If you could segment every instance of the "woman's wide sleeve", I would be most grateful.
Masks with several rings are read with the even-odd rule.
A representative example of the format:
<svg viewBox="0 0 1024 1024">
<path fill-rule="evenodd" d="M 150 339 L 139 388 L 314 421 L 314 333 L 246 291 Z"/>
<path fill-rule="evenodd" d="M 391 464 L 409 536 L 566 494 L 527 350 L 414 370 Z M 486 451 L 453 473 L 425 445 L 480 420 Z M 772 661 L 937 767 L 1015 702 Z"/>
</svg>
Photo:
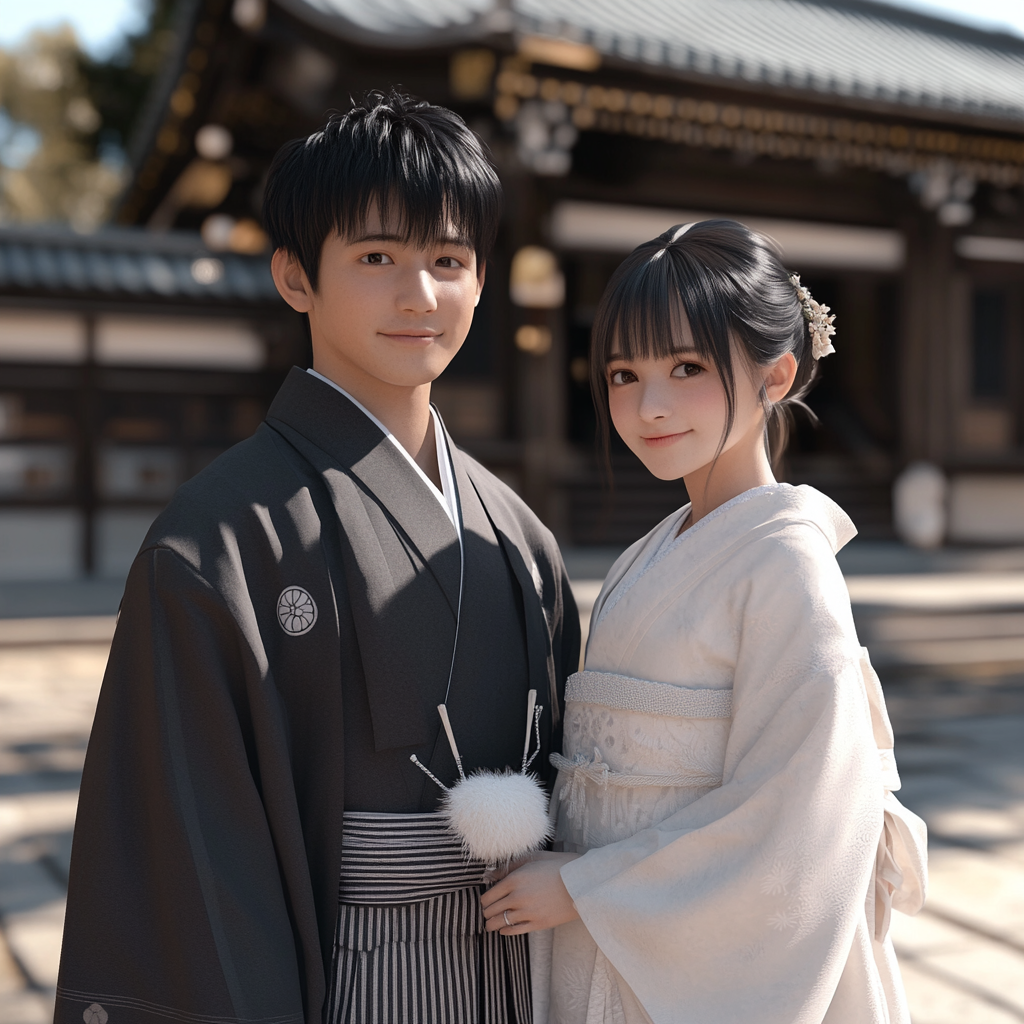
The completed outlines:
<svg viewBox="0 0 1024 1024">
<path fill-rule="evenodd" d="M 221 1024 L 258 1019 L 290 1024 L 303 1021 L 302 994 L 293 927 L 263 803 L 247 695 L 262 675 L 221 596 L 175 552 L 157 547 L 140 554 L 130 575 L 102 689 L 86 761 L 74 840 L 55 1024 L 79 1024 L 83 1020 L 164 1024 L 170 1021 L 216 1021 Z"/>
<path fill-rule="evenodd" d="M 723 629 L 737 631 L 732 722 L 721 785 L 660 824 L 620 842 L 591 851 L 563 868 L 562 877 L 589 932 L 658 1024 L 733 1024 L 738 1021 L 778 1024 L 822 1020 L 842 974 L 859 917 L 863 920 L 883 819 L 883 785 L 847 591 L 827 541 L 811 527 L 796 527 L 753 544 L 716 574 Z"/>
</svg>

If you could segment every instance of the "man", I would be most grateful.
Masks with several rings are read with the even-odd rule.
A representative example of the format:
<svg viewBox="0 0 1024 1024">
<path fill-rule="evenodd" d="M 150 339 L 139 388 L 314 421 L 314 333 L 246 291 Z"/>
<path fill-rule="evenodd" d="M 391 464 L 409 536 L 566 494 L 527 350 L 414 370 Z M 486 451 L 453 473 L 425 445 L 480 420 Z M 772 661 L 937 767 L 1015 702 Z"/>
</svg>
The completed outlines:
<svg viewBox="0 0 1024 1024">
<path fill-rule="evenodd" d="M 544 703 L 541 761 L 559 746 L 563 678 L 578 665 L 578 618 L 554 539 L 509 489 L 452 444 L 429 400 L 430 386 L 464 342 L 484 281 L 484 260 L 496 234 L 501 188 L 475 136 L 452 112 L 394 94 L 375 94 L 310 137 L 284 146 L 271 168 L 264 202 L 276 283 L 286 301 L 310 318 L 313 370 L 292 370 L 259 430 L 181 488 L 144 543 L 129 577 L 86 762 L 73 854 L 56 1016 L 57 1024 L 190 1022 L 524 1024 L 531 1019 L 528 959 L 523 938 L 486 933 L 479 903 L 485 865 L 467 860 L 435 814 L 441 791 L 409 758 L 414 754 L 447 786 L 459 777 L 436 708 L 446 702 L 466 770 L 520 765 L 529 689 Z"/>
</svg>

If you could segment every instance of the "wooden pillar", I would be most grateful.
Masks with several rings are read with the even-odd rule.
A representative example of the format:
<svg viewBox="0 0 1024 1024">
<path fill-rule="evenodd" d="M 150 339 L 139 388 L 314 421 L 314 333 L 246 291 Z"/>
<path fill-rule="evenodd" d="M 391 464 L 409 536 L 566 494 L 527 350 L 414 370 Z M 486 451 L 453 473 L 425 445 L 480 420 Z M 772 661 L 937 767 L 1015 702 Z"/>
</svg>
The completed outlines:
<svg viewBox="0 0 1024 1024">
<path fill-rule="evenodd" d="M 99 421 L 96 361 L 96 318 L 92 313 L 85 317 L 86 345 L 86 357 L 81 369 L 78 409 L 77 481 L 78 502 L 82 524 L 80 566 L 86 576 L 93 576 L 98 570 L 96 543 L 98 431 Z"/>
<path fill-rule="evenodd" d="M 516 431 L 522 450 L 523 498 L 558 538 L 563 539 L 568 535 L 567 501 L 561 484 L 567 461 L 567 404 L 565 318 L 563 309 L 531 310 L 512 306 L 513 316 L 512 333 L 525 324 L 545 328 L 550 332 L 551 345 L 544 351 L 515 351 L 516 411 Z M 548 245 L 541 233 L 545 201 L 532 174 L 521 172 L 504 179 L 508 217 L 509 258 L 524 245 Z"/>
<path fill-rule="evenodd" d="M 520 424 L 523 449 L 524 498 L 560 540 L 568 534 L 568 509 L 562 481 L 566 459 L 566 383 L 564 378 L 566 362 L 563 310 L 525 311 L 524 321 L 548 329 L 552 347 L 542 354 L 520 353 L 519 394 Z"/>
<path fill-rule="evenodd" d="M 949 455 L 954 439 L 953 422 L 955 407 L 951 393 L 948 369 L 954 358 L 952 316 L 953 253 L 951 232 L 939 225 L 932 214 L 921 211 L 920 215 L 907 222 L 905 228 L 908 244 L 904 294 L 902 303 L 900 368 L 901 388 L 901 452 L 904 461 L 927 459 L 942 464 Z"/>
</svg>

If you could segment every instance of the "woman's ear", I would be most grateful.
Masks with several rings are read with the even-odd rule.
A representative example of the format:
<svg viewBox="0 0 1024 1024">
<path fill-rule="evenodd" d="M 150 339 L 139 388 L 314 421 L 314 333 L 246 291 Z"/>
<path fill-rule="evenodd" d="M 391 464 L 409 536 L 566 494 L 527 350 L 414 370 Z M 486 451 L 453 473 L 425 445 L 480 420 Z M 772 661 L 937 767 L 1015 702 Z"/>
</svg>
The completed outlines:
<svg viewBox="0 0 1024 1024">
<path fill-rule="evenodd" d="M 797 373 L 798 365 L 793 352 L 787 352 L 774 363 L 762 368 L 765 392 L 770 403 L 776 403 L 784 399 L 789 393 L 792 388 Z"/>
<path fill-rule="evenodd" d="M 312 310 L 314 293 L 307 276 L 296 256 L 283 248 L 278 248 L 273 254 L 271 264 L 272 275 L 279 293 L 292 308 L 301 313 L 308 313 Z"/>
</svg>

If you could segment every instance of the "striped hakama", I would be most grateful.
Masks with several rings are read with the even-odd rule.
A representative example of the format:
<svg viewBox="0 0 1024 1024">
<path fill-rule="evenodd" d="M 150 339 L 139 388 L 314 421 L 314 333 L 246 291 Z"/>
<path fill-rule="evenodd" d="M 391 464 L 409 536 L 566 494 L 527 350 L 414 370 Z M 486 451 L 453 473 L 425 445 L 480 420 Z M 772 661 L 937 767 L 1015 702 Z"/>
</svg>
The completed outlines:
<svg viewBox="0 0 1024 1024">
<path fill-rule="evenodd" d="M 439 813 L 400 814 L 345 812 L 334 974 L 330 990 L 328 1024 L 532 1024 L 527 938 L 523 935 L 508 937 L 485 931 L 480 896 L 484 889 L 485 864 L 467 858 Z"/>
</svg>

